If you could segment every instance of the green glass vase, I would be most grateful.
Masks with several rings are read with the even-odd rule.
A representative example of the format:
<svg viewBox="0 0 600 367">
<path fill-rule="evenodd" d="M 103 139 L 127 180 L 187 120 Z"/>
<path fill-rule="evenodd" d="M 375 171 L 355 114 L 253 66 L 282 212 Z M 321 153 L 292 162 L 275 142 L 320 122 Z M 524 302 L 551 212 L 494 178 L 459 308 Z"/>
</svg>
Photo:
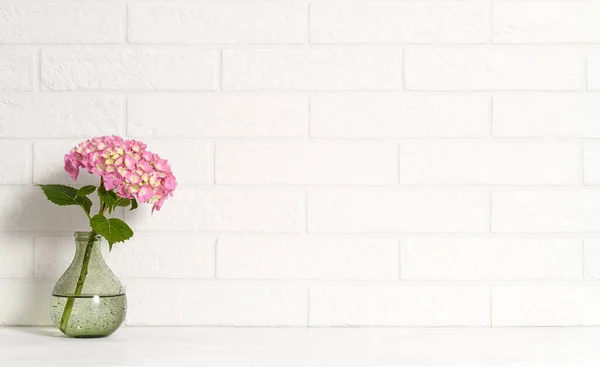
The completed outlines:
<svg viewBox="0 0 600 367">
<path fill-rule="evenodd" d="M 126 316 L 127 303 L 124 286 L 105 263 L 101 249 L 101 237 L 94 232 L 75 232 L 76 251 L 73 261 L 54 287 L 50 307 L 51 316 L 54 323 L 64 334 L 70 337 L 103 337 L 114 333 L 122 324 Z"/>
</svg>

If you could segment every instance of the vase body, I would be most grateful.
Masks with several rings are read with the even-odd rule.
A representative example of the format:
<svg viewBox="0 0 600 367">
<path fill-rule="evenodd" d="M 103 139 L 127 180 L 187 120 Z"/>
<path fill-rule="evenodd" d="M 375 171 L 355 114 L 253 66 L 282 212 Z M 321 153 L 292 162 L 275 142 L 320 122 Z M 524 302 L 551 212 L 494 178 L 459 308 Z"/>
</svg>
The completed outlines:
<svg viewBox="0 0 600 367">
<path fill-rule="evenodd" d="M 124 287 L 104 261 L 101 250 L 101 237 L 96 235 L 91 236 L 90 232 L 75 232 L 76 251 L 73 261 L 54 287 L 50 307 L 50 311 L 53 322 L 65 335 L 72 337 L 101 337 L 110 335 L 118 329 L 125 319 L 127 303 Z"/>
</svg>

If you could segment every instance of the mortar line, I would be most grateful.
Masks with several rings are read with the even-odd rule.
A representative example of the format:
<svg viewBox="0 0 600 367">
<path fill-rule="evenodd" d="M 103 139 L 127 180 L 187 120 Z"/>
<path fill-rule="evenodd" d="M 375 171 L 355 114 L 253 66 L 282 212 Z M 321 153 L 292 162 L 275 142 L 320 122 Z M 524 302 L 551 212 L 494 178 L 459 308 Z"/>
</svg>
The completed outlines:
<svg viewBox="0 0 600 367">
<path fill-rule="evenodd" d="M 214 254 L 213 267 L 214 265 L 213 273 L 214 279 L 220 279 L 218 278 L 217 269 L 217 263 L 218 263 L 217 259 L 218 245 L 219 241 L 219 237 L 218 236 L 215 240 L 214 245 Z"/>
<path fill-rule="evenodd" d="M 585 272 L 586 268 L 585 257 L 586 250 L 585 252 L 585 239 L 583 239 L 581 240 L 582 252 L 582 280 L 585 281 L 586 281 Z"/>
</svg>

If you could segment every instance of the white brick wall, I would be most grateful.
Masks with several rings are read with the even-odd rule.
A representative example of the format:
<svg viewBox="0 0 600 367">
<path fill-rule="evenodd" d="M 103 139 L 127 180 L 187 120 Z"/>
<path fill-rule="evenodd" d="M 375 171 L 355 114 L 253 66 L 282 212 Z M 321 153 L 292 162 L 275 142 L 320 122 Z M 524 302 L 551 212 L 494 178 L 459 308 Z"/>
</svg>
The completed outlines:
<svg viewBox="0 0 600 367">
<path fill-rule="evenodd" d="M 394 1 L 374 0 L 223 1 L 203 0 L 138 1 L 4 0 L 0 2 L 0 301 L 0 324 L 49 324 L 47 308 L 50 289 L 73 255 L 72 232 L 88 227 L 77 208 L 55 208 L 33 184 L 72 182 L 63 169 L 63 153 L 85 137 L 114 134 L 145 140 L 153 150 L 169 159 L 181 185 L 162 210 L 151 216 L 146 205 L 136 212 L 118 211 L 137 230 L 134 239 L 106 254 L 107 262 L 126 284 L 130 302 L 128 325 L 345 326 L 495 326 L 600 325 L 600 94 L 600 0 L 551 1 L 479 0 Z M 96 183 L 96 179 L 83 173 L 78 184 Z"/>
</svg>

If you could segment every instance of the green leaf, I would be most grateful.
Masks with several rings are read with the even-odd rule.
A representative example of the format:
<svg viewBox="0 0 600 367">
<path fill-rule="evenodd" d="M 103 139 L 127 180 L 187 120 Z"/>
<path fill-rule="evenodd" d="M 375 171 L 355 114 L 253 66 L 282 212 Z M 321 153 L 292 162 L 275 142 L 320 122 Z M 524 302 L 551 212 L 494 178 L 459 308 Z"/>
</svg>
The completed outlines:
<svg viewBox="0 0 600 367">
<path fill-rule="evenodd" d="M 108 241 L 110 250 L 112 250 L 112 245 L 115 243 L 122 242 L 132 237 L 133 233 L 132 229 L 122 220 L 115 218 L 107 218 L 100 214 L 97 214 L 90 219 L 90 225 L 94 231 L 103 236 Z"/>
<path fill-rule="evenodd" d="M 138 203 L 136 199 L 134 198 L 132 199 L 131 200 L 131 207 L 130 211 L 134 210 L 138 208 Z"/>
<path fill-rule="evenodd" d="M 51 184 L 52 185 L 37 185 L 41 188 L 48 200 L 57 205 L 62 206 L 75 205 L 79 205 L 86 213 L 89 217 L 90 210 L 92 206 L 92 203 L 90 199 L 86 197 L 79 197 L 77 189 L 68 186 Z"/>
<path fill-rule="evenodd" d="M 109 211 L 109 213 L 112 213 L 117 204 L 118 197 L 114 191 L 108 191 L 101 185 L 98 189 L 98 195 L 101 201 L 102 202 L 106 205 Z"/>
<path fill-rule="evenodd" d="M 90 185 L 89 185 L 81 187 L 78 191 L 77 194 L 78 197 L 84 197 L 89 195 L 92 193 L 96 190 L 96 186 Z"/>
<path fill-rule="evenodd" d="M 132 200 L 120 197 L 117 199 L 116 206 L 123 207 L 128 207 L 130 204 L 131 206 L 131 201 Z"/>
</svg>

